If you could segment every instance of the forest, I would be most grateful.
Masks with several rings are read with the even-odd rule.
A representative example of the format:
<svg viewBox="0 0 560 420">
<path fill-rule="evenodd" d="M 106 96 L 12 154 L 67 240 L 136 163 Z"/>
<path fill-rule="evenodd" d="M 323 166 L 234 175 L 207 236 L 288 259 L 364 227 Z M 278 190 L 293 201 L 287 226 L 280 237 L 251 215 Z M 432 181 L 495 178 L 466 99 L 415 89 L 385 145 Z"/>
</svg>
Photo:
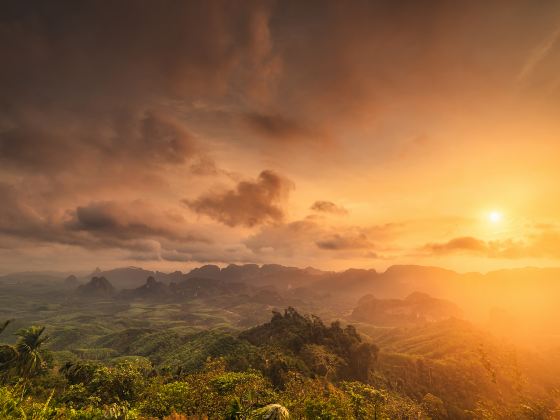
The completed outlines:
<svg viewBox="0 0 560 420">
<path fill-rule="evenodd" d="M 441 419 L 553 419 L 559 416 L 558 348 L 533 347 L 500 336 L 464 316 L 462 309 L 453 302 L 417 292 L 401 298 L 375 298 L 371 293 L 354 300 L 329 293 L 318 296 L 311 286 L 334 279 L 313 279 L 306 289 L 282 286 L 285 279 L 304 278 L 306 273 L 280 267 L 264 281 L 262 270 L 255 275 L 253 267 L 237 267 L 235 277 L 230 271 L 204 268 L 185 274 L 166 275 L 133 268 L 94 273 L 85 277 L 48 278 L 25 274 L 0 278 L 2 329 L 0 344 L 0 419 Z M 380 286 L 372 284 L 370 293 Z"/>
</svg>

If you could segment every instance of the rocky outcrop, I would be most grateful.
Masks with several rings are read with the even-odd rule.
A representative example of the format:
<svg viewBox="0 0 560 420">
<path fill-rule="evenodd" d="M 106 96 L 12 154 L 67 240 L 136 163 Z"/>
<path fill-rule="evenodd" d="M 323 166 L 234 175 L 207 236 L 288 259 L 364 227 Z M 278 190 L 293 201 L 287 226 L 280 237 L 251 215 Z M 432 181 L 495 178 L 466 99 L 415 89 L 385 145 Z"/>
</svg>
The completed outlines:
<svg viewBox="0 0 560 420">
<path fill-rule="evenodd" d="M 112 295 L 115 293 L 115 289 L 111 283 L 104 277 L 92 277 L 90 281 L 87 283 L 78 287 L 77 291 L 79 295 L 86 297 L 107 297 Z"/>
</svg>

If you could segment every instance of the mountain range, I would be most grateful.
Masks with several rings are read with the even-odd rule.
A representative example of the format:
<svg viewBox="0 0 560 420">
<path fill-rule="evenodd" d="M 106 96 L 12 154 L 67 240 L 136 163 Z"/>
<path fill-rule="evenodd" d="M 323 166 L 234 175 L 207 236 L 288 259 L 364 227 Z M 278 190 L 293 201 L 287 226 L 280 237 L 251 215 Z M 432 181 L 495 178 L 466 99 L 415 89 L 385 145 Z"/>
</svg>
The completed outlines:
<svg viewBox="0 0 560 420">
<path fill-rule="evenodd" d="M 240 284 L 252 287 L 262 288 L 267 287 L 282 293 L 288 293 L 300 297 L 305 296 L 348 303 L 352 308 L 363 295 L 371 294 L 380 299 L 401 299 L 415 292 L 423 292 L 437 298 L 450 300 L 461 307 L 470 318 L 487 322 L 490 312 L 506 314 L 507 320 L 533 330 L 560 331 L 560 327 L 554 315 L 560 294 L 560 268 L 522 268 L 492 271 L 485 274 L 473 272 L 464 274 L 441 268 L 413 265 L 394 265 L 382 273 L 372 269 L 349 269 L 341 272 L 325 271 L 309 268 L 290 267 L 274 264 L 260 265 L 252 264 L 238 265 L 232 264 L 225 267 L 214 265 L 204 265 L 185 273 L 178 271 L 167 273 L 147 270 L 137 267 L 128 267 L 105 270 L 97 269 L 87 276 L 78 276 L 78 282 L 83 284 L 93 277 L 105 277 L 116 290 L 134 289 L 144 285 L 149 277 L 166 285 L 181 284 L 182 293 L 194 293 L 194 285 L 186 286 L 189 279 L 203 284 L 205 280 L 215 282 L 222 289 L 226 283 L 238 288 Z M 26 273 L 13 274 L 0 277 L 1 282 L 32 282 L 63 281 L 69 274 L 65 273 L 57 277 L 55 273 Z"/>
</svg>

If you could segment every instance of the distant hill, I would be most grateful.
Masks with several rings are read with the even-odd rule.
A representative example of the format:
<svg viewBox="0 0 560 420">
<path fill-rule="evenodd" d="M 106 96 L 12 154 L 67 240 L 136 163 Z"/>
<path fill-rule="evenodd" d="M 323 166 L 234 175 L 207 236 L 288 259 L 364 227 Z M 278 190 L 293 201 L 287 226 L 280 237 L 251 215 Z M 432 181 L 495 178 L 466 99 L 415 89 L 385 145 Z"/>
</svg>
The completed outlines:
<svg viewBox="0 0 560 420">
<path fill-rule="evenodd" d="M 272 285 L 280 289 L 288 289 L 310 284 L 320 279 L 326 272 L 308 268 L 303 269 L 295 267 L 290 267 L 274 264 L 267 264 L 260 266 L 253 264 L 238 265 L 231 264 L 226 267 L 222 268 L 215 265 L 206 265 L 192 270 L 184 276 L 187 278 L 204 278 L 229 282 L 241 282 L 256 286 L 263 286 Z"/>
<path fill-rule="evenodd" d="M 69 288 L 76 288 L 80 283 L 78 279 L 75 275 L 69 275 L 69 276 L 65 278 L 64 283 L 65 286 Z"/>
<path fill-rule="evenodd" d="M 169 283 L 173 281 L 179 281 L 184 278 L 184 274 L 178 271 L 170 273 L 165 273 L 157 271 L 151 271 L 136 267 L 124 267 L 103 271 L 98 268 L 92 273 L 84 278 L 88 279 L 92 277 L 104 277 L 110 281 L 116 289 L 131 289 L 142 286 L 148 277 L 152 277 L 156 280 L 166 283 Z"/>
<path fill-rule="evenodd" d="M 178 283 L 172 283 L 170 286 L 170 290 L 174 297 L 180 297 L 199 298 L 210 297 L 220 295 L 235 295 L 247 292 L 247 287 L 244 283 L 234 282 L 228 282 L 218 279 L 190 277 Z"/>
<path fill-rule="evenodd" d="M 418 324 L 442 320 L 454 317 L 461 317 L 462 313 L 458 306 L 451 302 L 446 300 L 434 298 L 424 293 L 416 292 L 403 299 L 380 299 L 376 298 L 372 295 L 367 295 L 360 299 L 357 306 L 352 312 L 351 319 L 356 321 L 365 322 L 375 325 L 382 326 L 402 326 Z"/>
<path fill-rule="evenodd" d="M 78 287 L 77 292 L 80 295 L 84 297 L 107 297 L 111 296 L 115 293 L 115 289 L 111 283 L 104 277 L 92 277 L 90 281 L 87 283 Z"/>
<path fill-rule="evenodd" d="M 216 265 L 205 265 L 184 273 L 178 271 L 171 273 L 155 272 L 136 267 L 127 267 L 103 271 L 98 269 L 94 273 L 94 277 L 105 277 L 117 290 L 134 289 L 143 286 L 149 276 L 166 285 L 181 285 L 176 291 L 178 295 L 193 296 L 205 295 L 212 296 L 212 288 L 219 294 L 229 293 L 226 286 L 244 284 L 250 289 L 272 287 L 278 292 L 295 299 L 329 300 L 329 304 L 342 304 L 347 308 L 353 308 L 360 297 L 371 294 L 380 299 L 402 299 L 414 292 L 419 291 L 441 299 L 446 299 L 458 304 L 469 318 L 481 322 L 489 322 L 493 310 L 505 311 L 521 321 L 518 331 L 536 332 L 540 334 L 560 334 L 560 324 L 556 323 L 555 310 L 560 293 L 560 268 L 524 268 L 494 271 L 487 273 L 468 273 L 462 274 L 442 268 L 413 265 L 397 265 L 389 267 L 385 272 L 378 272 L 372 269 L 350 269 L 341 272 L 323 271 L 312 268 L 301 268 L 270 264 L 260 266 L 255 264 L 232 264 L 222 268 Z M 47 281 L 47 278 L 28 273 L 12 277 L 12 281 Z M 87 281 L 91 276 L 79 280 Z M 188 286 L 189 279 L 195 281 Z"/>
<path fill-rule="evenodd" d="M 171 292 L 170 288 L 165 284 L 157 280 L 152 276 L 149 276 L 146 280 L 145 284 L 137 288 L 133 289 L 127 289 L 123 290 L 119 293 L 119 297 L 123 298 L 132 299 L 140 298 L 141 299 L 159 299 L 164 298 L 169 296 Z"/>
</svg>

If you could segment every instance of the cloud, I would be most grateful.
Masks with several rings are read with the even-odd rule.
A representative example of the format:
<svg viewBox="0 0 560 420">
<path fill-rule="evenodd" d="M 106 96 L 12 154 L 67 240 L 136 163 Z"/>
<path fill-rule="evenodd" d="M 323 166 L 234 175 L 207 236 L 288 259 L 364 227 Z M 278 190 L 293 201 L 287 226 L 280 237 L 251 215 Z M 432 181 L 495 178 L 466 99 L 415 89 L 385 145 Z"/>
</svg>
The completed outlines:
<svg viewBox="0 0 560 420">
<path fill-rule="evenodd" d="M 373 248 L 373 244 L 372 244 L 364 233 L 362 233 L 355 235 L 347 235 L 335 234 L 315 242 L 319 248 L 325 250 L 330 250 L 335 251 L 342 250 L 369 249 Z"/>
<path fill-rule="evenodd" d="M 395 225 L 385 225 L 364 227 L 351 225 L 345 226 L 333 226 L 319 222 L 313 218 L 308 218 L 287 223 L 264 226 L 257 232 L 246 239 L 243 243 L 258 256 L 278 258 L 289 258 L 298 257 L 309 261 L 314 259 L 321 260 L 327 252 L 330 258 L 380 258 L 380 255 L 372 251 L 387 251 L 384 247 L 395 228 Z M 380 245 L 375 244 L 379 241 Z"/>
<path fill-rule="evenodd" d="M 122 203 L 113 201 L 93 202 L 85 206 L 78 206 L 70 219 L 63 226 L 68 230 L 74 232 L 86 232 L 98 237 L 106 237 L 123 239 L 152 238 L 163 238 L 182 241 L 210 242 L 207 238 L 186 232 L 184 227 L 188 224 L 182 215 L 158 209 L 144 201 L 139 200 L 129 203 Z"/>
<path fill-rule="evenodd" d="M 290 191 L 294 188 L 294 184 L 289 180 L 269 170 L 262 171 L 256 181 L 242 181 L 238 183 L 235 189 L 222 192 L 207 193 L 194 200 L 184 200 L 184 203 L 196 213 L 203 214 L 228 226 L 243 226 L 250 227 L 269 222 L 280 222 L 284 217 L 283 203 L 287 198 Z"/>
<path fill-rule="evenodd" d="M 257 113 L 248 113 L 243 116 L 247 126 L 257 134 L 273 140 L 315 140 L 325 136 L 320 135 L 320 133 L 306 126 L 297 120 L 288 118 L 281 115 L 273 115 Z"/>
<path fill-rule="evenodd" d="M 300 253 L 302 249 L 306 249 L 310 247 L 314 248 L 312 239 L 324 233 L 322 226 L 311 220 L 299 220 L 291 222 L 264 227 L 258 232 L 248 237 L 244 242 L 247 247 L 257 254 L 270 251 L 290 256 Z"/>
<path fill-rule="evenodd" d="M 146 0 L 117 2 L 108 6 L 90 0 L 79 4 L 64 0 L 48 7 L 41 1 L 19 2 L 10 0 L 5 6 L 0 25 L 0 55 L 4 64 L 0 69 L 0 163 L 2 172 L 27 176 L 73 174 L 73 184 L 106 184 L 109 179 L 131 180 L 123 173 L 134 173 L 136 177 L 165 179 L 165 168 L 181 165 L 202 154 L 197 139 L 191 133 L 184 109 L 195 101 L 218 100 L 233 86 L 245 95 L 259 77 L 246 77 L 268 63 L 271 52 L 268 28 L 269 6 L 263 3 L 235 5 L 225 1 L 196 3 L 172 2 L 164 6 Z M 199 172 L 204 168 L 196 164 L 192 169 Z M 206 174 L 211 167 L 205 164 Z"/>
<path fill-rule="evenodd" d="M 332 202 L 328 201 L 315 201 L 310 208 L 312 210 L 318 212 L 325 213 L 329 213 L 339 215 L 346 215 L 349 213 L 348 210 L 341 206 L 339 206 Z"/>
<path fill-rule="evenodd" d="M 125 111 L 111 115 L 98 115 L 93 122 L 88 116 L 77 122 L 59 115 L 42 116 L 31 121 L 21 120 L 10 128 L 5 130 L 0 137 L 0 160 L 6 167 L 23 171 L 28 171 L 33 174 L 37 172 L 50 175 L 70 171 L 90 178 L 95 175 L 94 170 L 114 171 L 122 167 L 133 168 L 136 173 L 156 172 L 164 165 L 180 165 L 198 154 L 197 143 L 184 124 L 173 118 L 150 110 L 140 112 Z"/>
<path fill-rule="evenodd" d="M 501 5 L 466 2 L 451 7 L 443 2 L 315 1 L 181 1 L 123 0 L 118 2 L 11 0 L 3 1 L 0 22 L 0 228 L 0 248 L 31 246 L 115 252 L 140 258 L 176 261 L 259 259 L 268 252 L 291 256 L 296 264 L 302 254 L 328 259 L 387 252 L 396 230 L 409 236 L 409 247 L 442 224 L 438 222 L 399 227 L 354 227 L 349 216 L 347 226 L 330 226 L 330 216 L 348 213 L 340 204 L 322 200 L 311 205 L 316 219 L 292 220 L 287 199 L 294 184 L 269 170 L 254 180 L 243 180 L 263 168 L 275 168 L 305 186 L 306 197 L 295 197 L 291 200 L 309 200 L 320 186 L 310 179 L 321 173 L 320 180 L 360 204 L 352 216 L 363 221 L 370 205 L 382 220 L 408 205 L 398 198 L 412 190 L 411 203 L 426 202 L 414 196 L 417 186 L 426 184 L 441 199 L 453 203 L 457 192 L 470 187 L 451 180 L 417 177 L 431 162 L 425 152 L 446 166 L 442 171 L 470 164 L 472 156 L 455 153 L 467 146 L 478 154 L 504 148 L 474 133 L 470 127 L 487 127 L 487 115 L 496 131 L 492 138 L 522 143 L 522 131 L 511 137 L 501 130 L 502 121 L 533 120 L 511 118 L 509 109 L 519 108 L 519 114 L 556 79 L 557 4 L 514 1 L 506 14 Z M 557 233 L 550 231 L 492 244 L 475 238 L 428 244 L 422 252 L 444 254 L 466 252 L 481 255 L 554 255 Z M 530 95 L 518 89 L 520 98 L 510 96 L 522 67 L 521 77 L 540 76 Z M 531 161 L 540 164 L 539 154 L 555 143 L 532 146 Z M 500 166 L 500 172 L 509 177 L 513 153 Z M 230 183 L 222 191 L 209 188 L 221 181 Z M 469 183 L 489 175 L 479 171 Z M 297 201 L 294 212 L 311 203 Z M 557 101 L 556 93 L 547 92 L 547 100 Z M 473 109 L 475 113 L 456 113 L 458 109 Z M 227 227 L 252 227 L 252 232 Z M 551 126 L 527 123 L 550 131 Z M 474 145 L 464 139 L 482 138 Z M 394 167 L 396 157 L 407 158 Z M 453 211 L 441 204 L 441 212 Z M 434 209 L 418 209 L 426 215 Z"/>
<path fill-rule="evenodd" d="M 4 199 L 5 206 L 0 207 L 0 235 L 6 236 L 25 241 L 47 244 L 58 244 L 71 245 L 94 250 L 106 248 L 157 252 L 164 247 L 187 243 L 196 244 L 212 244 L 207 236 L 190 224 L 177 211 L 161 209 L 141 200 L 130 202 L 118 202 L 114 201 L 94 202 L 72 209 L 49 211 L 42 206 L 36 207 L 34 203 L 14 188 L 5 184 L 0 184 L 0 194 Z"/>
<path fill-rule="evenodd" d="M 442 243 L 430 243 L 425 245 L 422 249 L 434 254 L 441 254 L 452 253 L 458 251 L 468 251 L 478 253 L 486 253 L 488 249 L 487 243 L 479 239 L 472 237 L 458 237 Z"/>
<path fill-rule="evenodd" d="M 490 258 L 511 259 L 534 258 L 560 258 L 560 232 L 551 226 L 549 227 L 544 227 L 534 232 L 529 233 L 523 239 L 509 239 L 485 241 L 474 237 L 462 237 L 454 238 L 446 242 L 438 243 L 428 243 L 421 248 L 421 251 L 430 255 L 467 254 L 483 256 Z"/>
</svg>

